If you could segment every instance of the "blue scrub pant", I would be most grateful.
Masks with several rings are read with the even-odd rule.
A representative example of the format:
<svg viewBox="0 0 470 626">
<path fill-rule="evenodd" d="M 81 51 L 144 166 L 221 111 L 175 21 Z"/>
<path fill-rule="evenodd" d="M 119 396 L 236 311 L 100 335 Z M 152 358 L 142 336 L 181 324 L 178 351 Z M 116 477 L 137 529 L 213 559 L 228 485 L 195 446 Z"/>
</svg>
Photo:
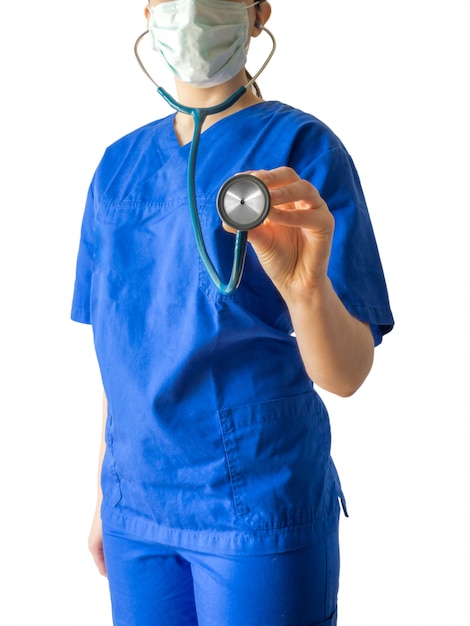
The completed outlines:
<svg viewBox="0 0 470 626">
<path fill-rule="evenodd" d="M 298 550 L 277 554 L 258 556 L 225 556 L 208 554 L 138 541 L 104 529 L 103 541 L 111 598 L 114 626 L 336 626 L 336 610 L 339 576 L 339 550 L 337 533 L 328 536 L 326 540 Z"/>
</svg>

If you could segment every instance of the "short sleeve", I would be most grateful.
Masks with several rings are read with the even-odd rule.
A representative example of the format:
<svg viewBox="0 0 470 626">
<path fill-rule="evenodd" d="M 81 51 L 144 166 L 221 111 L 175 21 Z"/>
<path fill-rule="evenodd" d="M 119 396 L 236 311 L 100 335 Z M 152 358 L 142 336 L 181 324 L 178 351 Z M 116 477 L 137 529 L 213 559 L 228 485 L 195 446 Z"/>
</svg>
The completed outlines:
<svg viewBox="0 0 470 626">
<path fill-rule="evenodd" d="M 95 247 L 94 236 L 94 206 L 93 189 L 90 185 L 87 198 L 81 229 L 81 234 L 77 259 L 75 281 L 73 295 L 71 315 L 72 320 L 83 323 L 91 324 L 90 302 L 91 282 L 94 266 Z"/>
<path fill-rule="evenodd" d="M 380 343 L 384 335 L 392 330 L 394 323 L 381 261 L 369 213 L 367 208 L 358 174 L 350 156 L 343 147 L 335 147 L 323 154 L 312 164 L 311 179 L 335 217 L 335 229 L 328 272 L 331 281 L 336 292 L 349 312 L 358 319 L 370 324 L 376 346 Z"/>
</svg>

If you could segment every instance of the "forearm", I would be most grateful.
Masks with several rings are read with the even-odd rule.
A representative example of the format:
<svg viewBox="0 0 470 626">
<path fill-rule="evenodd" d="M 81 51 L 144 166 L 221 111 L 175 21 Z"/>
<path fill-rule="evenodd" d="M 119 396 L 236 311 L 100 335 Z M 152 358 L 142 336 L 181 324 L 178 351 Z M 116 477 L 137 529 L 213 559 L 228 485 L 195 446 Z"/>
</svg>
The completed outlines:
<svg viewBox="0 0 470 626">
<path fill-rule="evenodd" d="M 97 507 L 100 507 L 102 499 L 101 480 L 101 470 L 104 456 L 106 448 L 105 437 L 107 414 L 107 401 L 106 396 L 103 392 L 102 426 L 100 448 L 98 462 L 97 487 Z"/>
<path fill-rule="evenodd" d="M 369 326 L 350 315 L 335 292 L 329 279 L 325 278 L 309 295 L 283 294 L 289 309 L 300 352 L 308 374 L 315 383 L 324 389 L 340 396 L 350 396 L 360 387 L 369 373 L 373 362 L 374 346 L 373 337 Z"/>
<path fill-rule="evenodd" d="M 263 268 L 284 299 L 289 309 L 299 348 L 307 373 L 316 384 L 329 391 L 341 396 L 351 396 L 364 381 L 372 367 L 374 347 L 373 337 L 369 326 L 351 316 L 337 295 L 327 275 L 335 226 L 334 217 L 319 192 L 309 181 L 301 179 L 295 171 L 287 166 L 271 170 L 263 170 L 256 173 L 269 189 L 272 204 L 268 217 L 263 224 L 249 232 L 249 240 Z"/>
<path fill-rule="evenodd" d="M 101 469 L 105 451 L 105 434 L 107 414 L 107 403 L 105 395 L 103 393 L 103 409 L 102 432 L 98 466 L 98 483 L 96 507 L 92 523 L 88 540 L 88 545 L 98 569 L 103 576 L 106 576 L 106 565 L 104 555 L 102 536 L 101 507 L 102 500 L 101 479 Z"/>
</svg>

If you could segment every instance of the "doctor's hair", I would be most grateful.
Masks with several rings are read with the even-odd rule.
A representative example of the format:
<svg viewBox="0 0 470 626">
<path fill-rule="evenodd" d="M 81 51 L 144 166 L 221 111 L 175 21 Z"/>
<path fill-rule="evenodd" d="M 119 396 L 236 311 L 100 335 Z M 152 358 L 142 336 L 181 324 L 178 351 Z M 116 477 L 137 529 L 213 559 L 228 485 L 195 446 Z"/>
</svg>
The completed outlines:
<svg viewBox="0 0 470 626">
<path fill-rule="evenodd" d="M 260 89 L 256 81 L 255 80 L 251 86 L 252 91 L 256 94 L 257 97 L 262 98 L 261 90 Z M 252 76 L 245 68 L 245 71 L 248 81 L 251 81 L 253 77 Z"/>
</svg>

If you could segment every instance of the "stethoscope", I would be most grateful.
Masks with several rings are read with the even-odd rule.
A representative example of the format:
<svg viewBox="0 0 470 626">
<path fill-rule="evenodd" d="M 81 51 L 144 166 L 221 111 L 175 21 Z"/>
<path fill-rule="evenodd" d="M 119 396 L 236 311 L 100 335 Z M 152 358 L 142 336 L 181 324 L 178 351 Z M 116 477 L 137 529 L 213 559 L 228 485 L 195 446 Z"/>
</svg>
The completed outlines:
<svg viewBox="0 0 470 626">
<path fill-rule="evenodd" d="M 196 158 L 203 124 L 208 116 L 219 113 L 229 108 L 241 98 L 265 69 L 276 49 L 276 42 L 272 33 L 261 25 L 262 30 L 268 34 L 272 41 L 272 48 L 262 67 L 249 81 L 246 85 L 239 88 L 222 103 L 206 108 L 195 108 L 183 105 L 174 99 L 166 90 L 159 86 L 146 69 L 139 56 L 138 47 L 148 30 L 137 38 L 134 48 L 134 52 L 141 69 L 157 88 L 158 92 L 170 106 L 178 112 L 191 115 L 194 121 L 194 130 L 188 159 L 187 182 L 188 201 L 197 247 L 202 260 L 214 284 L 222 294 L 228 295 L 234 292 L 240 284 L 245 261 L 248 235 L 249 230 L 261 224 L 266 218 L 270 208 L 270 196 L 267 188 L 261 180 L 251 174 L 236 174 L 225 182 L 219 190 L 216 203 L 219 216 L 224 222 L 237 231 L 235 239 L 233 263 L 229 282 L 224 283 L 210 258 L 205 245 L 198 212 L 195 187 Z"/>
</svg>

